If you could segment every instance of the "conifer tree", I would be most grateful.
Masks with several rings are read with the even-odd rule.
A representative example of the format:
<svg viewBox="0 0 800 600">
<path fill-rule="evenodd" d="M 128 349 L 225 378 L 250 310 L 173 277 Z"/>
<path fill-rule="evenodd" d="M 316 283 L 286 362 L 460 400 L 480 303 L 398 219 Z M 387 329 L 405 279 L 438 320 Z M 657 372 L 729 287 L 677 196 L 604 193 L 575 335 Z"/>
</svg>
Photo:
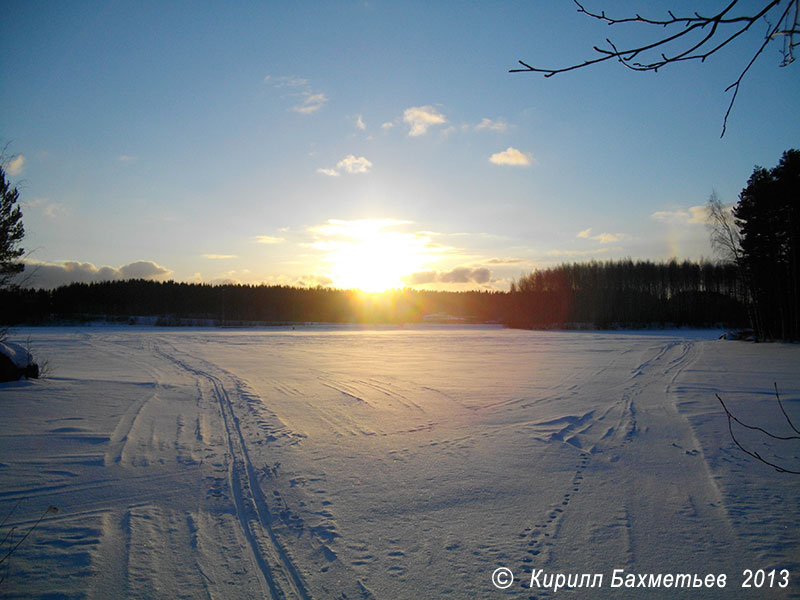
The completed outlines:
<svg viewBox="0 0 800 600">
<path fill-rule="evenodd" d="M 17 203 L 19 195 L 17 188 L 11 186 L 6 177 L 5 170 L 0 165 L 0 288 L 8 286 L 13 277 L 23 271 L 25 265 L 19 260 L 25 251 L 20 247 L 24 234 L 21 211 Z"/>
</svg>

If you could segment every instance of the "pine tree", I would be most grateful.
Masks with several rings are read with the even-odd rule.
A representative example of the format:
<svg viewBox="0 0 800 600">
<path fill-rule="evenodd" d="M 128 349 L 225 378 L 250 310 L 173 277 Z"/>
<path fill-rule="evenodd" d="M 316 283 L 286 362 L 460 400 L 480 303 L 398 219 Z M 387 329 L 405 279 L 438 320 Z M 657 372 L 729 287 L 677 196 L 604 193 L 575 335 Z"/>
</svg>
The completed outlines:
<svg viewBox="0 0 800 600">
<path fill-rule="evenodd" d="M 778 166 L 770 170 L 756 167 L 740 197 L 734 213 L 742 235 L 741 247 L 755 306 L 757 332 L 763 338 L 800 339 L 800 248 L 800 150 L 788 150 L 783 156 Z"/>
<path fill-rule="evenodd" d="M 24 230 L 22 222 L 22 214 L 17 202 L 19 195 L 17 188 L 12 188 L 6 177 L 5 171 L 0 165 L 0 288 L 7 287 L 14 276 L 22 272 L 24 268 L 24 264 L 18 260 L 23 255 L 24 251 L 19 245 L 24 236 Z"/>
</svg>

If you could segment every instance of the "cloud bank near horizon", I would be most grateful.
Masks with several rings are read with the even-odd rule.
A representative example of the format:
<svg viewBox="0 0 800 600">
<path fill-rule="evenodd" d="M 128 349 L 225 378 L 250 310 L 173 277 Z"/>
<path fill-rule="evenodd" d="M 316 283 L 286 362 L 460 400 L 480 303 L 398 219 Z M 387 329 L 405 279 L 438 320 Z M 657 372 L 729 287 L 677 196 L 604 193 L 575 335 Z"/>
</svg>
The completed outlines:
<svg viewBox="0 0 800 600">
<path fill-rule="evenodd" d="M 20 277 L 21 285 L 25 287 L 40 289 L 52 289 L 73 283 L 94 283 L 134 279 L 162 280 L 170 276 L 173 271 L 152 261 L 138 261 L 117 267 L 104 266 L 98 267 L 89 262 L 67 261 L 59 263 L 49 263 L 26 261 L 24 270 Z"/>
<path fill-rule="evenodd" d="M 463 267 L 457 267 L 449 271 L 438 271 L 430 270 L 414 273 L 406 278 L 406 282 L 411 285 L 421 285 L 433 283 L 468 283 L 485 284 L 491 282 L 491 273 L 489 269 L 484 267 L 475 268 Z"/>
</svg>

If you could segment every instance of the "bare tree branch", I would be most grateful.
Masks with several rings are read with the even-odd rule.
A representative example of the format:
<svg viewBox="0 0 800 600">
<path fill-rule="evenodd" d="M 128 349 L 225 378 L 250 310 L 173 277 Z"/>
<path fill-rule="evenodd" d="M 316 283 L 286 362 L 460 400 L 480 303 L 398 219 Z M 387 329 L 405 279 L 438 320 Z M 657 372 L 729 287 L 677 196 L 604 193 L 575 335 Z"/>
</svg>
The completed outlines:
<svg viewBox="0 0 800 600">
<path fill-rule="evenodd" d="M 752 451 L 745 448 L 737 439 L 733 431 L 733 422 L 747 429 L 760 432 L 771 438 L 782 441 L 796 440 L 800 440 L 800 435 L 778 436 L 762 428 L 744 423 L 732 414 L 719 395 L 715 394 L 722 406 L 726 414 L 728 421 L 728 427 L 731 438 L 738 448 L 748 455 L 773 468 L 779 472 L 800 475 L 800 471 L 792 470 L 778 465 L 765 459 L 756 451 Z M 785 411 L 778 392 L 777 384 L 775 382 L 775 392 L 778 403 L 783 414 L 790 426 L 796 433 L 800 434 Z"/>
<path fill-rule="evenodd" d="M 611 39 L 605 39 L 609 48 L 593 47 L 600 56 L 567 66 L 558 68 L 540 68 L 519 60 L 523 68 L 512 69 L 508 72 L 532 72 L 541 73 L 546 77 L 579 69 L 610 60 L 616 60 L 629 69 L 636 71 L 657 71 L 667 65 L 692 60 L 704 61 L 741 36 L 761 19 L 768 20 L 771 13 L 782 4 L 784 0 L 773 0 L 764 3 L 760 10 L 747 14 L 738 14 L 733 12 L 740 0 L 733 0 L 717 14 L 705 16 L 697 12 L 690 16 L 675 16 L 670 10 L 668 19 L 651 19 L 637 14 L 633 17 L 613 18 L 606 15 L 604 11 L 597 13 L 589 11 L 578 0 L 574 0 L 579 13 L 606 23 L 610 26 L 631 23 L 672 30 L 681 27 L 674 33 L 660 37 L 651 43 L 629 48 L 619 48 Z M 794 50 L 800 43 L 800 0 L 790 0 L 773 25 L 768 23 L 768 30 L 764 40 L 738 77 L 725 91 L 734 91 L 724 118 L 721 138 L 725 134 L 729 117 L 743 79 L 765 47 L 779 36 L 783 38 L 782 61 L 780 66 L 786 66 L 794 61 Z M 696 39 L 697 32 L 704 32 L 700 39 Z"/>
<path fill-rule="evenodd" d="M 17 542 L 14 546 L 9 549 L 0 559 L 0 564 L 8 560 L 11 556 L 27 538 L 30 534 L 41 522 L 48 513 L 58 513 L 60 509 L 50 504 L 44 511 L 38 519 Z M 3 541 L 5 543 L 6 539 L 17 529 L 14 526 Z M 2 584 L 6 578 L 5 576 L 0 579 L 0 584 Z"/>
<path fill-rule="evenodd" d="M 778 392 L 777 383 L 775 382 L 774 384 L 776 396 L 780 408 L 789 425 L 796 433 L 800 434 L 800 432 L 794 425 L 786 412 L 784 408 Z"/>
<path fill-rule="evenodd" d="M 710 232 L 710 239 L 712 248 L 720 253 L 724 261 L 735 263 L 737 267 L 741 265 L 741 231 L 736 227 L 731 207 L 723 205 L 721 200 L 714 190 L 709 198 L 707 205 L 709 219 L 706 225 Z"/>
</svg>

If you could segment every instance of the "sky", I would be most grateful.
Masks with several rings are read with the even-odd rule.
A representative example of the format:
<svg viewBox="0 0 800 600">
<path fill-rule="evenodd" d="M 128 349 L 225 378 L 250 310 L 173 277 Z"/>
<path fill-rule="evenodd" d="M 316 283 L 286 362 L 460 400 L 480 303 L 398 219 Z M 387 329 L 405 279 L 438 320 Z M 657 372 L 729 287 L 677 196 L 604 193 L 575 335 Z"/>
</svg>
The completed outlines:
<svg viewBox="0 0 800 600">
<path fill-rule="evenodd" d="M 210 283 L 233 282 L 360 288 L 371 292 L 396 287 L 503 290 L 524 273 L 565 262 L 630 258 L 655 260 L 713 258 L 703 208 L 711 192 L 733 205 L 756 165 L 774 167 L 784 151 L 800 146 L 800 66 L 781 67 L 780 44 L 770 44 L 743 80 L 723 138 L 719 137 L 731 92 L 726 93 L 764 38 L 765 22 L 704 62 L 673 64 L 654 73 L 637 73 L 611 62 L 546 78 L 534 73 L 509 73 L 521 60 L 539 67 L 561 67 L 591 58 L 608 37 L 621 46 L 653 35 L 639 26 L 611 27 L 578 13 L 574 2 L 402 2 L 377 0 L 329 2 L 46 2 L 1 0 L 0 5 L 0 132 L 7 175 L 21 193 L 29 285 L 52 286 L 69 282 L 136 277 Z M 692 13 L 693 2 L 591 1 L 585 7 L 617 16 Z M 702 2 L 708 12 L 728 2 Z"/>
</svg>

